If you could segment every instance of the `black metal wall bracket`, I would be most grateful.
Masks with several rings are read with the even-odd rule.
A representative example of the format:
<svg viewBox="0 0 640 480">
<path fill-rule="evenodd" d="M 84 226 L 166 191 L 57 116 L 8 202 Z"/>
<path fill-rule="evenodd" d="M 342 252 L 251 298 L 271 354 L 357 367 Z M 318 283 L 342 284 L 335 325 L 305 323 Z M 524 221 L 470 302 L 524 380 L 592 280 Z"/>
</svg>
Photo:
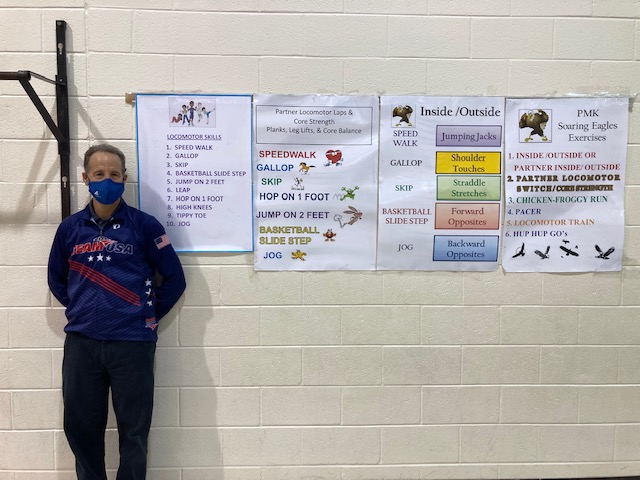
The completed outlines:
<svg viewBox="0 0 640 480">
<path fill-rule="evenodd" d="M 58 152 L 60 157 L 61 173 L 61 185 L 62 215 L 63 219 L 70 215 L 70 173 L 69 169 L 70 157 L 70 143 L 67 68 L 66 31 L 67 23 L 59 19 L 56 23 L 56 49 L 57 73 L 55 81 L 27 70 L 22 70 L 15 72 L 0 72 L 0 80 L 18 80 L 58 142 Z M 55 85 L 56 92 L 57 125 L 54 121 L 30 83 L 32 77 Z"/>
</svg>

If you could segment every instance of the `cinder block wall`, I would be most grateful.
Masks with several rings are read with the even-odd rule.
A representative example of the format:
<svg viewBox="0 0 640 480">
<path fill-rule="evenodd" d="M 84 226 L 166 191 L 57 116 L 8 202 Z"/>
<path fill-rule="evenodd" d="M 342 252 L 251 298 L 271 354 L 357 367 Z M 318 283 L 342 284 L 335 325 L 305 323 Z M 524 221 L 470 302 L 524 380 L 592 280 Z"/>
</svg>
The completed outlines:
<svg viewBox="0 0 640 480">
<path fill-rule="evenodd" d="M 397 479 L 587 477 L 640 474 L 640 113 L 636 104 L 631 113 L 627 170 L 624 269 L 619 273 L 581 274 L 518 274 L 463 272 L 253 272 L 252 255 L 182 254 L 189 286 L 181 308 L 162 322 L 157 360 L 157 398 L 150 444 L 151 480 Z M 55 19 L 67 20 L 70 52 L 73 212 L 85 206 L 89 196 L 80 181 L 81 154 L 92 143 L 108 139 L 128 153 L 130 180 L 125 199 L 136 205 L 135 110 L 123 100 L 125 92 L 393 94 L 537 96 L 611 92 L 635 96 L 640 89 L 640 4 L 633 0 L 489 0 L 325 0 L 0 0 L 0 71 L 26 69 L 55 77 Z M 0 480 L 74 479 L 73 462 L 62 431 L 60 382 L 64 313 L 46 289 L 46 264 L 50 243 L 61 216 L 56 143 L 17 82 L 0 82 Z M 118 459 L 114 429 L 108 431 L 108 463 L 112 475 Z M 55 112 L 52 86 L 33 80 L 47 107 Z"/>
</svg>

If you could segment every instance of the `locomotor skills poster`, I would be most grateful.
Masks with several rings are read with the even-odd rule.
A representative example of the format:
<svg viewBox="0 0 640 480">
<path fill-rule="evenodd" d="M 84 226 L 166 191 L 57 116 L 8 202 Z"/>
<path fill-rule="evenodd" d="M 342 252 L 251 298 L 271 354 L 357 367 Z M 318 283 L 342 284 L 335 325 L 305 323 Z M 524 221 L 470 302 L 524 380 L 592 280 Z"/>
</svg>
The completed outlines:
<svg viewBox="0 0 640 480">
<path fill-rule="evenodd" d="M 629 102 L 627 98 L 559 98 L 555 99 L 507 99 L 505 151 L 506 155 L 504 241 L 502 264 L 506 271 L 519 272 L 559 272 L 620 271 L 622 265 L 624 230 L 624 191 Z"/>
<path fill-rule="evenodd" d="M 504 115 L 504 97 L 381 97 L 380 130 L 380 185 L 378 221 L 378 268 L 386 270 L 497 270 L 501 222 L 502 164 L 502 150 Z"/>
<path fill-rule="evenodd" d="M 378 162 L 378 96 L 283 96 L 256 95 L 254 99 L 254 165 L 255 239 L 254 264 L 256 270 L 375 270 L 376 252 L 377 168 Z"/>
<path fill-rule="evenodd" d="M 252 226 L 251 139 L 251 95 L 172 95 L 140 94 L 136 96 L 140 208 L 161 221 L 176 251 L 251 251 L 253 238 Z"/>
</svg>

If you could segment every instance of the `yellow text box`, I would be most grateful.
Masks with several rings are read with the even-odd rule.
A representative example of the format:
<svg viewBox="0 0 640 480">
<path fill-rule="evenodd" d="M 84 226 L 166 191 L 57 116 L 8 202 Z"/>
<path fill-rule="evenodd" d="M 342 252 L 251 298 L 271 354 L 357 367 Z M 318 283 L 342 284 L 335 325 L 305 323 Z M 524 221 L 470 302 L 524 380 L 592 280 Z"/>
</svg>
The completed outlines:
<svg viewBox="0 0 640 480">
<path fill-rule="evenodd" d="M 468 152 L 438 151 L 436 154 L 436 174 L 501 174 L 501 152 Z"/>
</svg>

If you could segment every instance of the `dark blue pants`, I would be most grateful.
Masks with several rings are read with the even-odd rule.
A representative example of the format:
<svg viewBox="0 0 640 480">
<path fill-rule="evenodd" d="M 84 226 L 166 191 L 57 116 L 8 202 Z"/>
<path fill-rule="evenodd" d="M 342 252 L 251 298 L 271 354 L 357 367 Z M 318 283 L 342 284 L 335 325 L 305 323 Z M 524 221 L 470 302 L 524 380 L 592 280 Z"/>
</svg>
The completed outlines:
<svg viewBox="0 0 640 480">
<path fill-rule="evenodd" d="M 153 366 L 156 342 L 112 341 L 101 341 L 70 333 L 65 340 L 62 372 L 64 408 L 64 429 L 70 446 L 76 458 L 76 469 L 79 480 L 106 480 L 105 463 L 105 433 L 108 411 L 108 394 L 110 389 L 118 428 L 120 460 L 117 480 L 143 480 L 146 476 L 147 442 L 152 417 L 154 382 Z"/>
</svg>

